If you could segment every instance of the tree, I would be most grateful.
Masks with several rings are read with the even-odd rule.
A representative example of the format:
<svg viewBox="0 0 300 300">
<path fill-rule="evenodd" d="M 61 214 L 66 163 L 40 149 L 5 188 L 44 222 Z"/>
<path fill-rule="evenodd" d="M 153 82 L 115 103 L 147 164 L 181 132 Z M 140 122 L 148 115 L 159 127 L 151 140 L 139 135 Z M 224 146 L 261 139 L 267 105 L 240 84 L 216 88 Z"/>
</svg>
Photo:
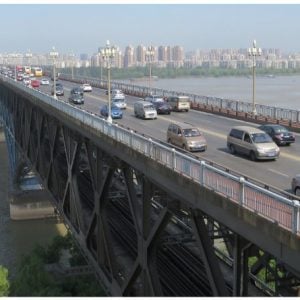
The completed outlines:
<svg viewBox="0 0 300 300">
<path fill-rule="evenodd" d="M 7 296 L 8 296 L 9 292 L 9 287 L 10 287 L 8 279 L 8 270 L 2 266 L 0 264 L 0 297 Z"/>
</svg>

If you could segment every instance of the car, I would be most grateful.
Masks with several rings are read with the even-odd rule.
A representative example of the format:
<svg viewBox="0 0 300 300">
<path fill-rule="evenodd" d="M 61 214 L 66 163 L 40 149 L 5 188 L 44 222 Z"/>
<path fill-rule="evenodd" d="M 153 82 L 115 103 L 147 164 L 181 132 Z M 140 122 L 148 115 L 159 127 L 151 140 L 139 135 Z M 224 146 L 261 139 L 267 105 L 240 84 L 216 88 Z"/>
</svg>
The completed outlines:
<svg viewBox="0 0 300 300">
<path fill-rule="evenodd" d="M 84 92 L 83 88 L 81 86 L 77 86 L 75 87 L 74 87 L 71 89 L 70 94 L 78 94 L 83 96 Z"/>
<path fill-rule="evenodd" d="M 92 92 L 92 86 L 90 84 L 86 83 L 85 83 L 83 84 L 82 84 L 81 88 L 82 88 L 84 92 Z"/>
<path fill-rule="evenodd" d="M 290 145 L 290 144 L 295 142 L 295 134 L 292 132 L 288 131 L 288 129 L 281 125 L 275 124 L 266 124 L 258 127 L 261 131 L 262 130 L 270 135 L 270 136 L 277 145 Z"/>
<path fill-rule="evenodd" d="M 122 119 L 123 115 L 123 113 L 121 109 L 115 105 L 111 105 L 111 118 L 114 119 Z M 105 116 L 103 117 L 108 117 L 108 113 L 109 109 L 108 110 L 108 105 L 104 105 L 100 110 L 100 115 Z"/>
<path fill-rule="evenodd" d="M 149 95 L 145 97 L 144 100 L 150 102 L 154 103 L 155 102 L 160 101 L 158 102 L 164 101 L 164 97 L 159 95 Z"/>
<path fill-rule="evenodd" d="M 112 102 L 113 105 L 117 106 L 121 109 L 126 109 L 127 107 L 127 105 L 125 99 L 113 99 Z"/>
<path fill-rule="evenodd" d="M 121 90 L 115 89 L 113 89 L 111 93 L 111 97 L 113 100 L 116 99 L 125 99 L 125 95 L 124 94 Z"/>
<path fill-rule="evenodd" d="M 207 142 L 204 136 L 198 128 L 190 124 L 184 123 L 170 123 L 167 130 L 167 142 L 171 144 L 175 145 L 189 151 L 206 151 L 207 147 Z"/>
<path fill-rule="evenodd" d="M 57 96 L 64 96 L 64 89 L 62 84 L 60 83 L 56 83 L 55 89 L 56 95 Z M 54 95 L 54 86 L 52 86 L 52 89 L 51 94 Z"/>
<path fill-rule="evenodd" d="M 291 186 L 292 191 L 295 195 L 300 196 L 300 174 L 295 175 L 292 179 Z"/>
<path fill-rule="evenodd" d="M 40 81 L 37 79 L 32 79 L 31 82 L 31 86 L 35 88 L 39 87 L 40 85 Z"/>
<path fill-rule="evenodd" d="M 29 86 L 31 83 L 31 79 L 26 77 L 24 78 L 23 79 L 23 83 L 27 86 Z"/>
<path fill-rule="evenodd" d="M 154 106 L 151 102 L 145 101 L 138 101 L 134 103 L 134 113 L 135 117 L 145 119 L 157 119 L 157 112 Z"/>
<path fill-rule="evenodd" d="M 49 85 L 49 80 L 46 78 L 42 78 L 40 82 L 41 85 Z"/>
<path fill-rule="evenodd" d="M 82 94 L 78 93 L 70 93 L 69 100 L 71 102 L 75 104 L 84 104 L 84 98 Z"/>
<path fill-rule="evenodd" d="M 159 114 L 171 114 L 172 108 L 169 104 L 163 101 L 155 101 L 157 102 L 152 102 L 152 103 L 156 109 L 158 115 Z"/>
<path fill-rule="evenodd" d="M 227 137 L 227 147 L 232 154 L 238 153 L 243 154 L 249 156 L 252 161 L 261 160 L 275 160 L 279 157 L 280 153 L 279 147 L 275 144 L 270 136 L 265 132 L 255 127 L 247 126 L 234 126 L 230 131 Z"/>
</svg>

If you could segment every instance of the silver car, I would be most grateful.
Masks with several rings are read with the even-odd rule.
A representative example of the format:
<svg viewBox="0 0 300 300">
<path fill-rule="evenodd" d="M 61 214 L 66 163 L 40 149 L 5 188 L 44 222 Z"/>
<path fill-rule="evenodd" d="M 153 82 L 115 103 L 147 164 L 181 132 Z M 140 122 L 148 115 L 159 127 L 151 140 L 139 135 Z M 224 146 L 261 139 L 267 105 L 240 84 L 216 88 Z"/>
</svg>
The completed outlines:
<svg viewBox="0 0 300 300">
<path fill-rule="evenodd" d="M 295 178 L 294 176 L 291 183 L 291 188 L 293 193 L 295 193 L 295 195 L 300 196 L 300 174 L 297 174 L 296 176 L 295 174 Z"/>
</svg>

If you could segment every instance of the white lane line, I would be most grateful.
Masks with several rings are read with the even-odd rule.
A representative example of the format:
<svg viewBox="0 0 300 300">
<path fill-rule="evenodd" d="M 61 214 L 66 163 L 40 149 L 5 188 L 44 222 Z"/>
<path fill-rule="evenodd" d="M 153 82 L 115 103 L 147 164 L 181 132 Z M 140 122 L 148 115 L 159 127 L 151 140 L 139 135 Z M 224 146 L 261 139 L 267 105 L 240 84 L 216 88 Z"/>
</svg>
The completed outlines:
<svg viewBox="0 0 300 300">
<path fill-rule="evenodd" d="M 268 171 L 269 171 L 276 174 L 280 175 L 287 178 L 289 177 L 289 175 L 282 173 L 273 169 L 268 169 Z"/>
</svg>

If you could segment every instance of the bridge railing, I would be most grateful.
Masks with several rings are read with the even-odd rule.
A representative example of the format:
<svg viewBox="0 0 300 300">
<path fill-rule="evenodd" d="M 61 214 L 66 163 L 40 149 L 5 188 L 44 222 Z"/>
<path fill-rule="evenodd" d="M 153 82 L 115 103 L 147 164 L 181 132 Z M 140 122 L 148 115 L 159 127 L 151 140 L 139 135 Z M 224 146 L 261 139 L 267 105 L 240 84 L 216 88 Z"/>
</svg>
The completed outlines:
<svg viewBox="0 0 300 300">
<path fill-rule="evenodd" d="M 32 96 L 32 100 L 37 102 L 42 101 L 63 112 L 68 116 L 75 119 L 124 144 L 163 165 L 203 186 L 254 212 L 288 230 L 295 234 L 300 235 L 300 206 L 297 197 L 293 200 L 289 199 L 285 196 L 252 183 L 242 176 L 232 174 L 225 170 L 220 169 L 210 165 L 205 161 L 197 159 L 152 139 L 139 134 L 132 130 L 121 127 L 116 124 L 111 124 L 98 116 L 54 98 L 37 90 L 31 89 L 9 79 L 5 79 L 11 84 L 11 86 Z M 0 100 L 3 106 L 2 98 Z"/>
<path fill-rule="evenodd" d="M 184 92 L 173 91 L 152 87 L 151 88 L 151 93 L 165 96 L 182 95 L 186 95 L 190 97 L 191 101 L 197 105 L 198 104 L 209 107 L 217 107 L 221 109 L 229 109 L 236 112 L 251 114 L 253 110 L 252 103 L 248 102 L 217 97 L 192 94 Z M 264 105 L 256 103 L 255 106 L 258 115 L 279 120 L 288 120 L 289 122 L 300 123 L 300 110 L 296 110 Z M 122 82 L 112 81 L 111 88 L 122 89 L 125 93 L 142 97 L 150 94 L 150 88 L 143 86 L 130 84 Z M 78 76 L 72 79 L 70 74 L 60 74 L 60 79 L 68 80 L 79 83 L 83 83 L 87 82 L 96 87 L 107 88 L 107 81 L 90 77 Z"/>
</svg>

